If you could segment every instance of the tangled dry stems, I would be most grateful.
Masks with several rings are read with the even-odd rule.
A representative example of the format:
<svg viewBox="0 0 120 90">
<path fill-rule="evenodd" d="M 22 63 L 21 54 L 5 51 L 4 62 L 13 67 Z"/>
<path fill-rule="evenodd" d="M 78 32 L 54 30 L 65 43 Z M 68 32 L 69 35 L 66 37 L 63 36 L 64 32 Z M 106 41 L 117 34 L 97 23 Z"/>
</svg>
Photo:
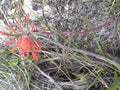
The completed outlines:
<svg viewBox="0 0 120 90">
<path fill-rule="evenodd" d="M 16 89 L 22 90 L 27 87 L 27 90 L 39 89 L 46 90 L 71 90 L 69 89 L 76 90 L 83 90 L 86 88 L 91 87 L 88 85 L 92 85 L 94 90 L 94 88 L 98 88 L 103 90 L 109 87 L 114 81 L 114 69 L 118 73 L 118 77 L 119 75 L 120 65 L 118 61 L 119 61 L 117 57 L 117 61 L 112 59 L 115 59 L 113 58 L 105 57 L 101 55 L 99 55 L 98 49 L 94 39 L 95 37 L 92 36 L 92 34 L 82 35 L 71 37 L 68 35 L 65 36 L 65 39 L 61 39 L 59 35 L 43 35 L 38 33 L 34 33 L 36 38 L 42 43 L 43 51 L 43 52 L 40 56 L 40 60 L 37 62 L 32 63 L 28 60 L 22 63 L 23 66 L 21 70 L 21 68 L 18 64 L 14 63 L 15 67 L 17 67 L 17 69 L 16 69 L 12 66 L 7 66 L 6 63 L 1 63 L 4 67 L 0 68 L 1 72 L 2 73 L 6 73 L 5 75 L 1 76 L 1 83 L 5 84 L 6 85 L 11 85 L 12 90 L 18 88 Z M 100 5 L 96 5 L 97 1 L 93 0 L 90 4 L 89 0 L 85 2 L 86 1 L 74 0 L 75 1 L 69 0 L 49 0 L 48 4 L 49 4 L 53 11 L 54 12 L 53 17 L 46 18 L 47 22 L 51 24 L 59 31 L 84 31 L 86 26 L 86 28 L 90 28 L 89 27 L 86 23 L 86 22 L 80 17 L 85 15 L 87 17 L 84 17 L 94 25 L 92 26 L 97 26 L 113 18 L 117 15 L 117 11 L 115 11 L 113 15 L 106 15 L 106 11 L 110 11 L 109 7 L 108 7 L 111 2 L 107 1 L 100 2 L 99 1 Z M 20 15 L 20 16 L 24 22 L 24 16 L 25 14 L 22 9 L 22 5 L 21 1 L 14 1 L 14 3 L 12 4 L 6 5 L 1 6 L 1 16 L 3 20 L 4 20 L 6 24 L 13 23 L 16 27 L 16 21 L 14 15 Z M 113 32 L 111 29 L 115 29 L 116 31 L 116 25 L 109 25 L 101 30 L 96 32 L 98 40 L 102 43 L 103 50 L 107 51 L 107 48 L 111 51 L 115 49 L 119 51 L 116 45 L 113 49 L 107 47 L 110 45 L 108 43 L 114 43 L 111 46 L 117 41 L 113 35 Z M 46 25 L 45 26 L 43 22 L 36 22 L 37 29 L 41 28 L 45 30 L 49 30 Z M 15 13 L 10 15 L 8 15 L 8 11 L 11 9 L 15 9 Z M 1 58 L 2 61 L 7 60 L 5 55 L 4 57 L 2 53 L 1 57 L 3 60 Z M 17 57 L 20 61 L 22 59 L 20 57 L 16 55 L 15 61 Z M 90 84 L 96 79 L 97 79 L 94 84 L 95 85 Z M 29 68 L 23 68 L 25 64 Z M 118 34 L 120 32 L 115 32 L 114 34 Z M 9 80 L 13 80 L 14 83 L 13 83 Z M 111 9 L 118 8 L 116 7 L 115 7 Z M 20 79 L 23 78 L 21 82 Z M 119 42 L 118 44 L 117 46 L 119 46 Z M 9 56 L 10 57 L 8 53 L 7 56 Z M 19 70 L 16 72 L 14 71 Z M 113 68 L 115 67 L 116 69 Z"/>
</svg>

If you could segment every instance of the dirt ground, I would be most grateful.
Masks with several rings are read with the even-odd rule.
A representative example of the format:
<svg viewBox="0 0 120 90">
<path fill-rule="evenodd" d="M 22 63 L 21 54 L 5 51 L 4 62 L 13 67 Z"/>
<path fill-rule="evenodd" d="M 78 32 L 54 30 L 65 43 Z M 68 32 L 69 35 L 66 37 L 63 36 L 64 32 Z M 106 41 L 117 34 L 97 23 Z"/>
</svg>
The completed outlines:
<svg viewBox="0 0 120 90">
<path fill-rule="evenodd" d="M 18 27 L 15 18 L 16 14 L 20 16 L 24 27 L 25 16 L 27 12 L 30 12 L 30 16 L 31 18 L 30 23 L 34 22 L 36 26 L 36 30 L 44 30 L 48 33 L 40 33 L 34 32 L 35 36 L 41 43 L 44 52 L 40 55 L 40 60 L 37 62 L 33 62 L 34 67 L 30 68 L 31 74 L 30 86 L 30 90 L 106 90 L 116 81 L 115 74 L 118 78 L 120 75 L 120 23 L 120 19 L 119 15 L 120 5 L 119 0 L 29 0 L 27 2 L 34 1 L 30 3 L 30 8 L 25 5 L 29 5 L 29 3 L 26 3 L 22 0 L 12 0 L 6 4 L 2 3 L 0 7 L 1 11 L 0 16 L 0 24 L 3 25 L 2 22 L 6 25 L 11 24 L 16 28 Z M 27 10 L 26 7 L 32 9 L 35 14 L 32 13 L 32 11 Z M 114 90 L 118 89 L 120 85 L 116 86 Z M 8 39 L 5 36 L 4 40 Z M 26 60 L 27 65 L 31 65 L 30 63 L 28 64 Z M 55 32 L 50 34 L 49 32 Z M 4 39 L 1 39 L 1 43 L 2 41 Z M 113 89 L 108 89 L 111 90 Z"/>
</svg>

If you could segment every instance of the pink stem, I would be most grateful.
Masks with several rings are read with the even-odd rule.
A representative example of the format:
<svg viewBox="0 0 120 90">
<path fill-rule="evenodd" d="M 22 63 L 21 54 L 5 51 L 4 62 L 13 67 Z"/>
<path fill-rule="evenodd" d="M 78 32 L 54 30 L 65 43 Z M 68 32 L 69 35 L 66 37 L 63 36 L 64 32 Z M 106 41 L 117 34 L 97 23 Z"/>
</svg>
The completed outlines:
<svg viewBox="0 0 120 90">
<path fill-rule="evenodd" d="M 71 34 L 69 35 L 74 35 L 87 34 L 91 32 L 91 30 L 86 29 L 85 31 L 77 32 L 70 32 L 64 31 L 66 32 L 59 32 L 62 34 L 67 35 Z M 103 24 L 93 28 L 94 31 L 102 29 L 104 27 L 110 25 L 108 24 L 112 24 L 115 23 L 116 19 L 113 19 Z M 45 32 L 47 31 L 41 33 L 46 34 L 54 35 L 56 33 L 54 32 Z M 120 19 L 120 17 L 116 18 L 119 19 Z"/>
</svg>

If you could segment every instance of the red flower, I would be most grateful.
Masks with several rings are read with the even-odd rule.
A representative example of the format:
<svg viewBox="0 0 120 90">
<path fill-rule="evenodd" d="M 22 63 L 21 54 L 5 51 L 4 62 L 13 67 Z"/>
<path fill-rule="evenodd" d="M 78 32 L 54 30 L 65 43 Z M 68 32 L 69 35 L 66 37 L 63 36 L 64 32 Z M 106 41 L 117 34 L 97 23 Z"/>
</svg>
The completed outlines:
<svg viewBox="0 0 120 90">
<path fill-rule="evenodd" d="M 42 51 L 40 44 L 39 44 L 36 42 L 35 44 L 34 40 L 33 40 L 27 36 L 22 36 L 16 43 L 12 48 L 11 51 L 12 54 L 16 49 L 17 47 L 21 50 L 20 51 L 19 55 L 21 56 L 25 54 L 26 54 L 26 58 L 30 57 L 29 56 L 30 51 L 32 54 L 32 56 L 34 60 L 38 60 L 38 58 L 35 51 L 38 50 L 39 52 L 43 52 Z M 37 43 L 37 44 L 36 45 L 36 43 Z"/>
<path fill-rule="evenodd" d="M 17 49 L 15 48 L 19 48 L 20 52 L 19 54 L 20 56 L 25 55 L 26 55 L 26 59 L 27 58 L 30 56 L 30 52 L 32 54 L 33 60 L 38 60 L 38 56 L 37 56 L 36 52 L 42 52 L 42 51 L 41 47 L 40 42 L 38 42 L 33 36 L 33 38 L 26 35 L 28 33 L 32 33 L 30 32 L 26 32 L 22 30 L 22 32 L 18 31 L 20 32 L 18 32 L 14 29 L 12 25 L 9 25 L 9 29 L 10 29 L 12 33 L 8 33 L 3 31 L 0 31 L 0 34 L 8 36 L 12 36 L 15 38 L 12 38 L 6 42 L 6 45 L 10 44 L 14 41 L 16 40 L 14 39 L 18 39 L 14 46 L 12 48 L 10 52 L 12 53 Z M 18 25 L 19 28 L 22 28 L 22 26 L 21 22 L 20 17 L 17 17 Z M 27 14 L 26 17 L 26 22 L 28 25 L 29 18 L 29 14 Z M 32 30 L 30 31 L 34 31 L 35 27 L 34 23 L 33 25 L 32 23 Z"/>
</svg>

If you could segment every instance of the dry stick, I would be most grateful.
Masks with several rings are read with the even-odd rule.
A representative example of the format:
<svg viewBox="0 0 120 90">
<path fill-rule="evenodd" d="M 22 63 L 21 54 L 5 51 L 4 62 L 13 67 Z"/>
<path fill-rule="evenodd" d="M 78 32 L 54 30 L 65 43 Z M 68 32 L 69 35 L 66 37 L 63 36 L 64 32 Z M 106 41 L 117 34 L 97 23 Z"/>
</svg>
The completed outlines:
<svg viewBox="0 0 120 90">
<path fill-rule="evenodd" d="M 72 88 L 74 90 L 84 90 L 88 85 L 91 81 L 91 79 L 88 79 L 83 82 L 81 82 L 78 80 L 74 81 L 74 84 L 70 82 L 58 82 L 60 85 L 64 87 L 65 86 L 67 88 Z"/>
<path fill-rule="evenodd" d="M 69 49 L 72 53 L 73 51 L 81 53 L 85 55 L 94 57 L 100 60 L 101 61 L 108 63 L 110 63 L 110 64 L 115 66 L 119 71 L 120 69 L 120 65 L 118 61 L 120 60 L 115 60 L 109 59 L 98 54 L 93 53 L 88 51 L 82 50 L 81 49 L 69 48 Z M 57 42 L 55 42 L 47 38 L 40 36 L 42 38 L 52 43 L 53 43 L 63 49 L 67 49 L 67 47 L 62 45 L 63 44 L 61 44 Z M 58 56 L 57 59 L 53 59 L 54 60 L 58 60 Z M 39 60 L 37 63 L 41 63 Z M 53 58 L 49 59 L 51 60 Z M 46 59 L 46 61 L 47 61 L 47 60 Z"/>
<path fill-rule="evenodd" d="M 6 16 L 4 12 L 1 8 L 1 7 L 0 5 L 0 10 L 4 17 L 8 25 L 10 25 L 10 23 L 8 21 Z"/>
<path fill-rule="evenodd" d="M 81 53 L 85 55 L 94 57 L 103 62 L 112 64 L 113 65 L 118 68 L 119 71 L 120 69 L 120 64 L 117 63 L 113 60 L 111 60 L 100 55 L 92 53 L 92 52 L 87 51 L 73 48 L 69 48 L 70 52 L 74 52 L 72 51 Z M 43 62 L 55 60 L 63 60 L 61 58 L 63 57 L 61 55 L 57 55 L 60 57 L 55 57 L 47 59 L 43 59 L 37 62 L 37 64 L 39 64 Z M 50 40 L 50 39 L 43 37 L 44 39 L 49 40 L 49 42 L 53 43 L 63 49 L 63 48 L 66 49 L 67 49 L 67 47 L 61 44 Z M 43 53 L 51 54 L 51 53 L 50 51 L 50 53 L 46 51 L 43 51 Z M 54 53 L 52 53 L 52 54 L 56 54 Z"/>
<path fill-rule="evenodd" d="M 71 51 L 74 51 L 83 53 L 85 55 L 94 57 L 98 59 L 107 63 L 111 63 L 110 64 L 115 66 L 119 71 L 120 69 L 120 63 L 119 65 L 116 61 L 115 63 L 116 60 L 112 60 L 102 56 L 98 54 L 93 53 L 88 51 L 78 49 L 70 48 Z M 119 60 L 118 59 L 118 61 L 119 61 Z"/>
<path fill-rule="evenodd" d="M 62 60 L 62 57 L 52 57 L 54 58 L 49 58 L 40 60 L 37 62 L 35 62 L 35 65 L 39 65 L 41 63 L 49 61 Z"/>
<path fill-rule="evenodd" d="M 61 57 L 56 57 L 45 59 L 43 59 L 38 62 L 36 62 L 36 65 L 40 64 L 40 63 L 49 61 L 62 60 L 62 55 L 59 56 Z M 58 82 L 61 86 L 65 86 L 69 87 L 71 84 L 72 88 L 78 88 L 76 84 L 74 83 L 76 82 L 70 83 L 72 82 L 65 82 L 67 83 L 62 82 Z M 87 82 L 79 84 L 80 86 L 86 83 L 86 84 L 90 82 Z M 45 51 L 43 52 L 48 54 L 48 52 Z M 101 82 L 105 84 L 103 81 Z M 109 87 L 107 85 L 104 86 Z M 56 53 L 51 53 L 54 54 Z M 50 54 L 50 53 L 49 52 L 49 54 Z M 100 81 L 101 81 L 101 80 L 100 79 Z M 69 86 L 69 84 L 70 84 L 70 85 Z"/>
<path fill-rule="evenodd" d="M 55 82 L 53 78 L 52 78 L 41 70 L 41 69 L 37 67 L 39 66 L 37 66 L 33 63 L 31 64 L 44 76 L 48 79 L 49 79 L 49 81 L 55 85 L 56 85 L 57 88 L 59 88 L 59 90 L 63 90 L 63 88 Z"/>
</svg>

